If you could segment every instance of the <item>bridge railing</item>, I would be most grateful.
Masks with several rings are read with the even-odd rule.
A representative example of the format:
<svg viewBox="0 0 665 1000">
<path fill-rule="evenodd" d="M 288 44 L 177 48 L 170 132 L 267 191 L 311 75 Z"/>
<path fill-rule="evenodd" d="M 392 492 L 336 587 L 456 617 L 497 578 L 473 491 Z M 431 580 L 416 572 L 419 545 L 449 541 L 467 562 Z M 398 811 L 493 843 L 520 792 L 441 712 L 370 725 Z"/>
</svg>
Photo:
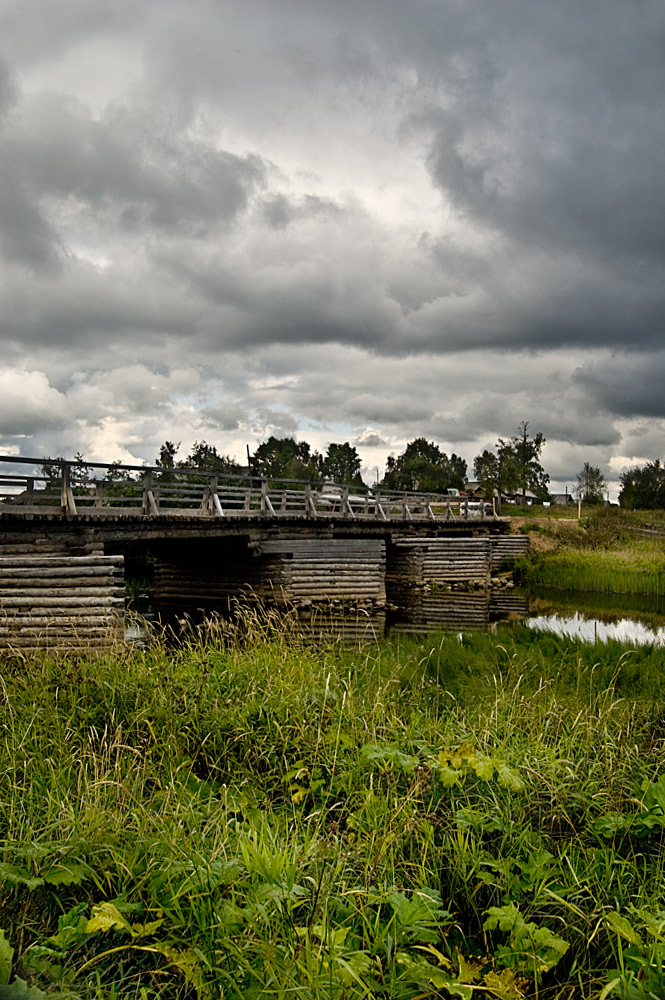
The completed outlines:
<svg viewBox="0 0 665 1000">
<path fill-rule="evenodd" d="M 342 518 L 352 520 L 475 520 L 494 516 L 492 505 L 482 501 L 424 493 L 392 491 L 324 482 L 307 482 L 186 468 L 166 469 L 160 467 L 0 456 L 0 512 L 19 514 L 91 515 L 98 517 L 117 516 L 230 518 L 237 517 L 271 517 Z"/>
</svg>

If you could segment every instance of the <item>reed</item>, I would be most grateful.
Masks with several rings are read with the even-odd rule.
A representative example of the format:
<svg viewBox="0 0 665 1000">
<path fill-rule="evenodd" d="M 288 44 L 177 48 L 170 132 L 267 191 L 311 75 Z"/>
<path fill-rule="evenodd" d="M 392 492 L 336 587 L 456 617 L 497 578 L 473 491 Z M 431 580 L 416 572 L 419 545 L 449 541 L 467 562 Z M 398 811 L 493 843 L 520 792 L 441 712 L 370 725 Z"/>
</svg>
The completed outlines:
<svg viewBox="0 0 665 1000">
<path fill-rule="evenodd" d="M 662 842 L 665 831 L 665 686 L 657 649 L 594 646 L 520 629 L 489 634 L 396 639 L 354 650 L 307 646 L 292 630 L 252 612 L 231 633 L 214 625 L 175 649 L 162 646 L 88 661 L 76 656 L 2 662 L 2 738 L 0 742 L 0 972 L 19 996 L 170 998 L 259 997 L 355 998 L 480 997 L 576 997 L 664 995 L 659 955 L 665 873 Z"/>
</svg>

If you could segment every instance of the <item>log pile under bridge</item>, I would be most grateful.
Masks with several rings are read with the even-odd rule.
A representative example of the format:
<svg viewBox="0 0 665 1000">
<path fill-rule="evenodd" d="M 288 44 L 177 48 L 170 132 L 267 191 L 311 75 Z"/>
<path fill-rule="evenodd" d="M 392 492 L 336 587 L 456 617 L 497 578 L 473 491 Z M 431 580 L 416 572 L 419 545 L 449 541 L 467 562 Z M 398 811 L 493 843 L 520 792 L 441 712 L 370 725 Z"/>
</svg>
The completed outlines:
<svg viewBox="0 0 665 1000">
<path fill-rule="evenodd" d="M 98 555 L 80 556 L 0 556 L 0 649 L 23 653 L 39 650 L 87 651 L 91 649 L 110 648 L 122 640 L 124 629 L 124 592 L 123 557 Z"/>
</svg>

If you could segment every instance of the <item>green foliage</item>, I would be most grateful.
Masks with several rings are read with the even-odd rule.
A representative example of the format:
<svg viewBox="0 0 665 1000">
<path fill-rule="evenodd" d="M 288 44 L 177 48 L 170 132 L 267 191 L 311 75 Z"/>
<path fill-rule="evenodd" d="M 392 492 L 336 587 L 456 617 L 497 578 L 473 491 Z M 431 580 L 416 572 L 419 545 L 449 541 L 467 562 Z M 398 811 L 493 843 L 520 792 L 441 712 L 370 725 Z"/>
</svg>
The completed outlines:
<svg viewBox="0 0 665 1000">
<path fill-rule="evenodd" d="M 262 443 L 255 449 L 252 465 L 260 475 L 273 479 L 296 479 L 313 481 L 320 480 L 322 473 L 322 459 L 318 452 L 312 452 L 310 446 L 306 441 L 298 442 L 292 437 L 277 438 L 272 435 L 268 440 Z"/>
<path fill-rule="evenodd" d="M 592 466 L 589 462 L 585 462 L 582 468 L 576 477 L 577 481 L 576 490 L 578 497 L 580 497 L 584 503 L 592 505 L 603 503 L 605 498 L 604 493 L 607 487 L 607 482 L 601 471 L 598 467 Z"/>
<path fill-rule="evenodd" d="M 8 988 L 65 997 L 157 1000 L 298 996 L 311 998 L 409 1000 L 422 995 L 502 998 L 632 996 L 662 995 L 661 975 L 665 749 L 659 736 L 665 711 L 665 682 L 659 650 L 589 646 L 520 629 L 489 634 L 394 639 L 361 650 L 305 647 L 290 633 L 247 615 L 235 644 L 230 633 L 212 643 L 153 649 L 89 662 L 79 657 L 3 662 L 3 738 L 0 742 L 0 909 L 12 942 L 0 937 L 0 974 Z"/>
<path fill-rule="evenodd" d="M 176 444 L 167 440 L 160 447 L 159 455 L 156 461 L 156 466 L 166 469 L 171 469 L 175 468 L 177 453 L 180 447 L 180 443 Z"/>
<path fill-rule="evenodd" d="M 339 484 L 352 485 L 363 487 L 363 482 L 360 474 L 361 464 L 362 464 L 355 447 L 347 443 L 330 443 L 322 462 L 322 473 L 325 478 Z"/>
<path fill-rule="evenodd" d="M 19 977 L 14 978 L 10 983 L 14 951 L 6 937 L 4 931 L 0 928 L 0 1000 L 42 1000 L 46 995 L 43 991 L 35 986 L 29 986 L 27 982 Z"/>
<path fill-rule="evenodd" d="M 544 436 L 539 432 L 533 436 L 528 433 L 529 422 L 524 422 L 519 427 L 518 434 L 508 439 L 499 438 L 494 453 L 486 449 L 474 460 L 474 474 L 488 496 L 492 493 L 514 495 L 530 489 L 538 499 L 544 500 L 548 499 L 548 489 L 549 477 L 540 463 L 540 456 L 545 440 Z"/>
<path fill-rule="evenodd" d="M 238 473 L 241 467 L 229 456 L 220 455 L 215 446 L 203 441 L 195 442 L 189 455 L 183 460 L 176 463 L 179 467 L 196 469 L 209 473 Z"/>
<path fill-rule="evenodd" d="M 433 442 L 429 442 L 424 438 L 419 438 L 407 444 L 405 451 L 396 458 L 390 456 L 387 461 L 386 472 L 382 484 L 386 489 L 443 493 L 450 488 L 463 489 L 467 469 L 465 460 L 454 454 L 449 457 Z"/>
<path fill-rule="evenodd" d="M 600 995 L 600 1000 L 604 1000 L 608 997 L 618 997 L 622 1000 L 652 1000 L 665 995 L 665 910 L 660 909 L 654 912 L 637 907 L 630 907 L 631 921 L 624 915 L 615 911 L 608 912 L 605 916 L 606 932 L 613 947 L 618 967 L 608 971 L 608 982 Z"/>
<path fill-rule="evenodd" d="M 541 586 L 570 591 L 589 591 L 659 595 L 665 593 L 665 570 L 663 566 L 663 538 L 640 530 L 642 526 L 634 514 L 616 507 L 607 507 L 595 511 L 577 528 L 551 535 L 556 543 L 551 551 L 535 551 L 520 560 L 516 566 L 517 580 L 531 586 Z"/>
<path fill-rule="evenodd" d="M 621 474 L 620 479 L 622 486 L 618 499 L 621 506 L 631 510 L 653 510 L 665 508 L 665 466 L 658 459 L 646 463 L 643 467 L 634 467 Z"/>
<path fill-rule="evenodd" d="M 495 952 L 497 963 L 520 974 L 532 977 L 537 982 L 543 973 L 553 968 L 568 950 L 568 942 L 549 929 L 526 921 L 513 902 L 501 907 L 490 907 L 483 928 L 490 931 L 499 929 L 506 937 L 506 943 L 498 946 Z"/>
</svg>

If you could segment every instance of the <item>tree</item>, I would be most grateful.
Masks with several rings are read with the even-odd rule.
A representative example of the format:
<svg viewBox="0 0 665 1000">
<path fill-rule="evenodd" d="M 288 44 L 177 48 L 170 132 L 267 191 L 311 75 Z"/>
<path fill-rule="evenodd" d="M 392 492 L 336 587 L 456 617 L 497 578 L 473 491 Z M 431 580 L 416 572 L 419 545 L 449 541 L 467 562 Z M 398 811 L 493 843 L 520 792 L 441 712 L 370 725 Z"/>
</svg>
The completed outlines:
<svg viewBox="0 0 665 1000">
<path fill-rule="evenodd" d="M 576 491 L 578 496 L 587 504 L 599 504 L 604 502 L 604 492 L 607 487 L 607 481 L 603 476 L 600 469 L 591 465 L 589 462 L 585 462 L 581 471 L 577 473 L 576 482 Z"/>
<path fill-rule="evenodd" d="M 635 467 L 621 474 L 620 479 L 622 487 L 618 497 L 620 506 L 630 509 L 665 509 L 665 468 L 658 459 L 647 463 L 643 468 Z"/>
<path fill-rule="evenodd" d="M 215 446 L 203 441 L 195 442 L 189 455 L 183 460 L 177 463 L 178 467 L 193 468 L 210 473 L 238 473 L 240 469 L 239 465 L 228 455 L 220 455 Z"/>
<path fill-rule="evenodd" d="M 396 458 L 390 456 L 387 461 L 386 472 L 382 484 L 386 489 L 443 493 L 449 488 L 462 489 L 465 483 L 467 467 L 465 461 L 455 454 L 449 457 L 433 442 L 429 442 L 424 438 L 418 438 L 406 445 L 405 451 Z"/>
<path fill-rule="evenodd" d="M 91 467 L 86 464 L 84 456 L 81 452 L 76 452 L 71 463 L 57 455 L 55 459 L 46 458 L 40 468 L 40 476 L 46 480 L 46 488 L 51 489 L 61 486 L 62 464 L 70 464 L 69 480 L 70 486 L 79 488 L 86 487 L 90 484 Z"/>
<path fill-rule="evenodd" d="M 321 478 L 322 466 L 322 459 L 318 452 L 311 452 L 310 445 L 306 442 L 297 442 L 293 437 L 277 438 L 272 436 L 257 447 L 253 457 L 253 465 L 259 475 L 275 479 L 288 479 L 317 480 Z"/>
<path fill-rule="evenodd" d="M 538 499 L 546 499 L 548 495 L 549 476 L 540 463 L 540 456 L 545 440 L 543 434 L 539 432 L 531 437 L 528 432 L 529 422 L 525 421 L 518 427 L 518 435 L 511 438 L 512 450 L 517 461 L 517 473 L 522 495 L 522 504 L 526 502 L 526 490 L 530 489 Z"/>
<path fill-rule="evenodd" d="M 160 447 L 159 456 L 156 461 L 156 466 L 167 469 L 173 469 L 175 466 L 175 458 L 181 443 L 175 444 L 169 441 L 165 441 Z"/>
<path fill-rule="evenodd" d="M 491 496 L 496 492 L 500 492 L 499 487 L 501 476 L 500 464 L 498 455 L 486 448 L 482 453 L 475 458 L 473 466 L 475 479 L 479 482 L 482 489 L 485 494 Z"/>
<path fill-rule="evenodd" d="M 142 491 L 142 486 L 140 485 L 141 473 L 134 472 L 126 469 L 121 468 L 121 461 L 116 459 L 107 470 L 104 479 L 104 492 L 106 496 L 123 496 L 127 497 L 138 496 Z"/>
<path fill-rule="evenodd" d="M 525 503 L 527 489 L 534 493 L 538 499 L 547 499 L 549 476 L 540 463 L 540 455 L 545 439 L 541 432 L 533 436 L 528 433 L 529 422 L 523 422 L 518 429 L 518 433 L 509 439 L 498 438 L 495 453 L 486 449 L 474 459 L 474 475 L 488 495 L 495 493 L 500 497 L 502 493 L 514 495 L 521 491 L 523 504 Z"/>
<path fill-rule="evenodd" d="M 360 487 L 364 485 L 360 474 L 361 462 L 355 447 L 346 442 L 342 444 L 336 443 L 330 443 L 322 463 L 322 472 L 324 477 L 340 484 L 356 485 Z"/>
</svg>

